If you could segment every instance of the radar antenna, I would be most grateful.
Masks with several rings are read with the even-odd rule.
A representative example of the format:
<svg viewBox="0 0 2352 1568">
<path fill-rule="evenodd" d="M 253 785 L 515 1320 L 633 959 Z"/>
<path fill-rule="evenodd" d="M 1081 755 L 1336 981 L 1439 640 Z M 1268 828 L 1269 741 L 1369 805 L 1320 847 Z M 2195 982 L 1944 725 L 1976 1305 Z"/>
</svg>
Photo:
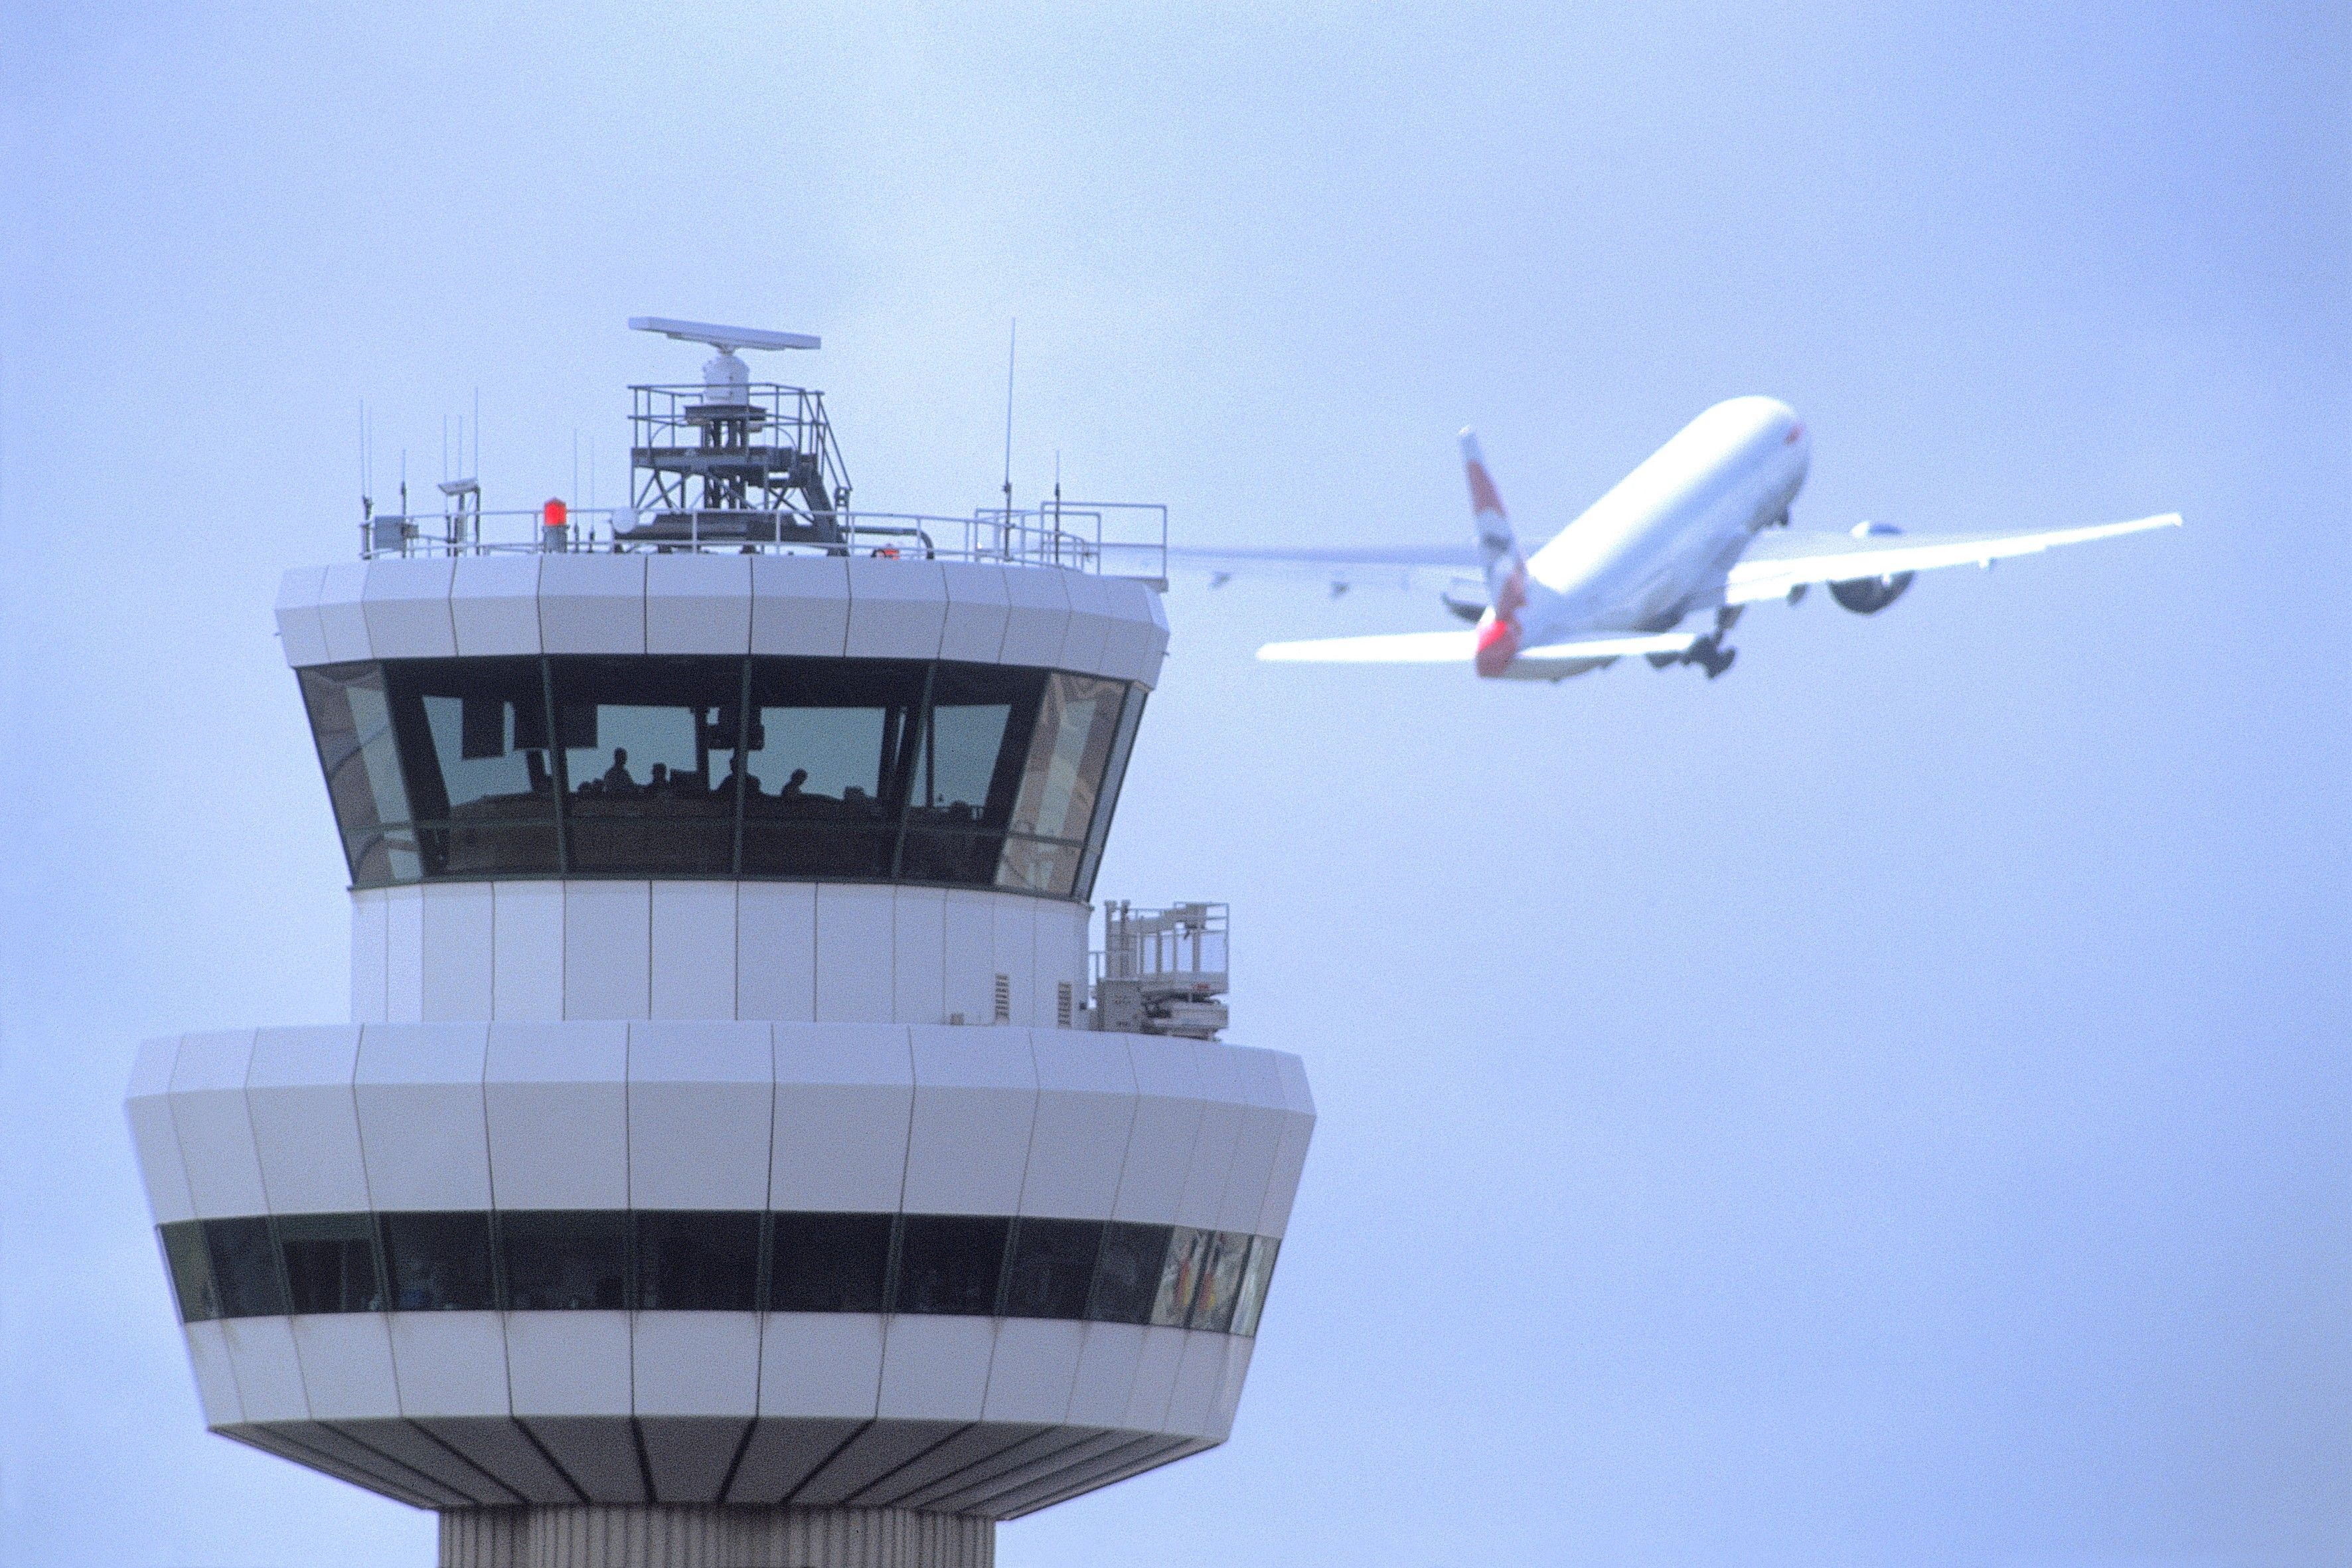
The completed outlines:
<svg viewBox="0 0 2352 1568">
<path fill-rule="evenodd" d="M 635 387 L 633 504 L 614 517 L 614 537 L 624 542 L 690 542 L 729 541 L 839 546 L 841 535 L 837 513 L 847 505 L 847 485 L 824 416 L 821 394 L 806 389 L 752 383 L 737 350 L 819 349 L 818 336 L 656 317 L 633 317 L 627 326 L 677 341 L 705 343 L 718 351 L 704 365 L 701 387 Z"/>
</svg>

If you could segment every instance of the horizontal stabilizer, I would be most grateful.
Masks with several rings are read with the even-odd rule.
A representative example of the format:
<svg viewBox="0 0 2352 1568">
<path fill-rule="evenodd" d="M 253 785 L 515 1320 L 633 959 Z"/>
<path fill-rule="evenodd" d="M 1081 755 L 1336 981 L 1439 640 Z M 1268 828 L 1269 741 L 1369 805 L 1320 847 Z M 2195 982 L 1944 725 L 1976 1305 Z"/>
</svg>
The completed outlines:
<svg viewBox="0 0 2352 1568">
<path fill-rule="evenodd" d="M 1471 662 L 1476 647 L 1475 631 L 1440 631 L 1272 643 L 1259 648 L 1257 658 L 1270 662 L 1379 664 L 1444 664 Z M 1633 655 L 1682 655 L 1699 640 L 1696 633 L 1671 632 L 1601 634 L 1522 649 L 1508 668 L 1509 675 L 1546 677 L 1570 673 Z"/>
</svg>

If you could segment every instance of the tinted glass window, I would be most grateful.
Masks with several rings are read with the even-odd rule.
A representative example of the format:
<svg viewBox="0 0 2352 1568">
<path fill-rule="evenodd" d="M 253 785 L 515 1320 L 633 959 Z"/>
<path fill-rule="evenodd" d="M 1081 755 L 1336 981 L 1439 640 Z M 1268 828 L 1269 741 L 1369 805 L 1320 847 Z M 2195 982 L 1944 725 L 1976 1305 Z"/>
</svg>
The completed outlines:
<svg viewBox="0 0 2352 1568">
<path fill-rule="evenodd" d="M 498 871 L 554 870 L 559 867 L 554 775 L 546 718 L 542 666 L 536 658 L 404 662 L 387 667 L 394 728 L 408 763 L 413 810 L 420 823 L 447 824 L 424 829 L 417 835 L 427 875 L 471 876 Z"/>
<path fill-rule="evenodd" d="M 895 1216 L 887 1214 L 780 1214 L 773 1216 L 770 1303 L 771 1310 L 877 1312 L 884 1311 Z"/>
<path fill-rule="evenodd" d="M 1164 1259 L 1149 1321 L 1157 1326 L 1186 1327 L 1207 1260 L 1213 1232 L 1180 1226 L 1171 1230 L 1168 1250 Z"/>
<path fill-rule="evenodd" d="M 305 668 L 299 673 L 331 803 L 343 837 L 355 881 L 415 880 L 422 870 L 412 836 L 380 831 L 387 825 L 406 823 L 410 816 L 382 667 L 371 664 Z"/>
<path fill-rule="evenodd" d="M 1113 1222 L 1106 1226 L 1087 1316 L 1097 1321 L 1140 1324 L 1149 1322 L 1158 1292 L 1170 1232 L 1167 1226 Z"/>
<path fill-rule="evenodd" d="M 1261 1317 L 1279 1243 L 1275 1237 L 1254 1237 L 1250 1255 L 1243 1278 L 1232 1326 L 1232 1332 L 1245 1336 L 1255 1336 Z"/>
<path fill-rule="evenodd" d="M 1188 1326 L 1220 1333 L 1230 1330 L 1252 1238 L 1247 1233 L 1213 1232 L 1207 1260 Z"/>
<path fill-rule="evenodd" d="M 378 1223 L 394 1310 L 491 1310 L 495 1305 L 488 1215 L 472 1212 L 402 1212 L 379 1215 Z"/>
<path fill-rule="evenodd" d="M 896 1309 L 901 1312 L 986 1315 L 993 1312 L 1010 1226 L 1005 1218 L 908 1215 L 901 1222 Z"/>
<path fill-rule="evenodd" d="M 1059 1219 L 1022 1218 L 1016 1224 L 1012 1260 L 1007 1274 L 1003 1311 L 1008 1316 L 1076 1320 L 1085 1316 L 1104 1227 L 1101 1222 Z"/>
<path fill-rule="evenodd" d="M 203 1222 L 221 1317 L 284 1316 L 287 1308 L 267 1218 L 234 1218 Z"/>
<path fill-rule="evenodd" d="M 1034 715 L 1046 679 L 1043 671 L 943 664 L 933 678 L 931 701 L 919 730 L 909 784 L 906 839 L 899 873 L 909 879 L 978 883 L 989 880 L 996 867 L 1020 783 L 1026 740 L 1035 729 Z"/>
<path fill-rule="evenodd" d="M 555 713 L 565 773 L 568 843 L 572 868 L 586 871 L 729 872 L 733 865 L 738 729 L 742 661 L 689 658 L 552 658 Z"/>
<path fill-rule="evenodd" d="M 1145 690 L 1139 687 L 1129 689 L 1096 803 L 1095 810 L 1074 891 L 1079 899 L 1091 899 L 1097 874 L 1146 700 Z"/>
<path fill-rule="evenodd" d="M 1018 668 L 917 661 L 705 657 L 559 658 L 396 661 L 304 669 L 301 680 L 355 886 L 373 887 L 431 878 L 594 873 L 911 881 L 1001 887 L 1054 897 L 1081 896 L 1091 882 L 1142 700 L 1123 683 Z"/>
<path fill-rule="evenodd" d="M 289 1216 L 278 1221 L 278 1241 L 292 1312 L 306 1313 L 374 1311 L 384 1310 L 384 1297 L 379 1276 L 373 1222 L 367 1214 Z"/>
<path fill-rule="evenodd" d="M 891 876 L 915 730 L 929 670 L 919 663 L 762 658 L 752 660 L 754 727 L 749 753 L 751 780 L 744 794 L 743 869 L 755 874 L 877 878 Z"/>
<path fill-rule="evenodd" d="M 498 1230 L 507 1309 L 514 1310 L 623 1310 L 627 1307 L 628 1215 L 623 1211 L 523 1211 L 499 1214 Z"/>
<path fill-rule="evenodd" d="M 640 1309 L 744 1311 L 756 1310 L 761 1215 L 746 1212 L 686 1212 L 638 1211 L 634 1216 L 638 1305 Z"/>
<path fill-rule="evenodd" d="M 218 1319 L 220 1314 L 200 1221 L 184 1221 L 166 1224 L 158 1228 L 166 1264 L 172 1280 L 182 1321 L 188 1323 Z"/>
</svg>

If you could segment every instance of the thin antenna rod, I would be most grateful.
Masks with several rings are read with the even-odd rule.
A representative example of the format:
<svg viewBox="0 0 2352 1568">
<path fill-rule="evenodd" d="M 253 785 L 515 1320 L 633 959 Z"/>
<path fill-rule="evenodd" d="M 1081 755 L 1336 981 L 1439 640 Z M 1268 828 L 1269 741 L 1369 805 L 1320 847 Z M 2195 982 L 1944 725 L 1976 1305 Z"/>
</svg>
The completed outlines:
<svg viewBox="0 0 2352 1568">
<path fill-rule="evenodd" d="M 478 479 L 480 475 L 479 432 L 479 390 L 478 384 L 473 390 L 474 461 L 473 466 L 464 477 Z"/>
<path fill-rule="evenodd" d="M 1008 367 L 1003 495 L 1007 528 L 1011 526 L 1013 507 L 1013 489 L 1011 481 L 1014 374 L 1017 353 L 1017 317 L 1012 322 L 1008 346 Z"/>
<path fill-rule="evenodd" d="M 572 431 L 572 483 L 569 494 L 572 505 L 577 506 L 581 499 L 580 436 L 576 426 Z"/>
</svg>

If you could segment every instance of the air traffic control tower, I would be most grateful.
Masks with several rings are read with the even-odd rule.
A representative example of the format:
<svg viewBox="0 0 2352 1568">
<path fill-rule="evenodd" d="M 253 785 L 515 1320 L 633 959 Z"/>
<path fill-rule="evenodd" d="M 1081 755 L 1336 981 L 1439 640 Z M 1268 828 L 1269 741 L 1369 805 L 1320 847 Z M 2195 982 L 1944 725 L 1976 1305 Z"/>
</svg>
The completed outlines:
<svg viewBox="0 0 2352 1568">
<path fill-rule="evenodd" d="M 1163 645 L 1164 511 L 1074 505 L 949 519 L 856 512 L 818 393 L 750 382 L 739 349 L 814 347 L 815 340 L 661 321 L 631 323 L 717 347 L 699 385 L 636 387 L 630 505 L 486 514 L 470 478 L 445 483 L 442 512 L 368 517 L 361 561 L 289 573 L 277 608 L 349 865 L 352 924 L 351 1023 L 184 1035 L 142 1047 L 128 1109 L 204 1412 L 212 1430 L 439 1515 L 446 1568 L 969 1568 L 992 1562 L 994 1525 L 1219 1444 L 1233 1423 L 1314 1118 L 1297 1058 L 1224 1042 L 1223 908 L 1106 909 L 1103 950 L 1088 954 L 1095 873 Z"/>
</svg>

